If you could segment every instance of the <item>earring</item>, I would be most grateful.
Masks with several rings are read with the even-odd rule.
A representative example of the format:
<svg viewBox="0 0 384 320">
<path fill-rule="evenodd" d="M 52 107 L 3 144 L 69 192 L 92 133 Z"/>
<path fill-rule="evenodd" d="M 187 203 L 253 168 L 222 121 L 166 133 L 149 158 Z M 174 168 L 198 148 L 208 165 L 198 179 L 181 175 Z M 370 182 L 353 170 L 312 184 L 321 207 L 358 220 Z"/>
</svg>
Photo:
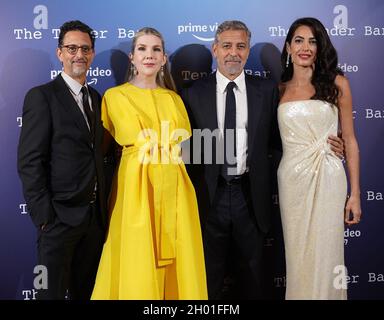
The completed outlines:
<svg viewBox="0 0 384 320">
<path fill-rule="evenodd" d="M 131 70 L 132 76 L 137 76 L 138 75 L 138 71 L 134 64 L 132 64 Z"/>
<path fill-rule="evenodd" d="M 286 67 L 287 69 L 289 67 L 290 61 L 290 54 L 287 54 Z"/>
<path fill-rule="evenodd" d="M 164 66 L 161 66 L 160 72 L 160 76 L 163 77 L 164 77 Z"/>
</svg>

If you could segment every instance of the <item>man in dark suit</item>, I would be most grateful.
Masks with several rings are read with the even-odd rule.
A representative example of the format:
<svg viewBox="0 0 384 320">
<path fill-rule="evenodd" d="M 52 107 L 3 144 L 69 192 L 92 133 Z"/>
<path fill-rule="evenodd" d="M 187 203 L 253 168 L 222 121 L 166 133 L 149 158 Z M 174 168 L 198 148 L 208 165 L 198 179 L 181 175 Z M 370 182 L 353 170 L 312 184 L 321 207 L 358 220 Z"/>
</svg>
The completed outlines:
<svg viewBox="0 0 384 320">
<path fill-rule="evenodd" d="M 217 72 L 204 79 L 195 82 L 193 86 L 182 93 L 183 99 L 189 114 L 193 129 L 208 129 L 211 133 L 219 128 L 220 132 L 212 146 L 212 164 L 207 164 L 207 153 L 203 152 L 203 165 L 192 165 L 189 171 L 196 190 L 201 218 L 207 275 L 209 299 L 220 299 L 230 246 L 234 242 L 250 271 L 250 277 L 243 286 L 244 290 L 241 298 L 260 298 L 260 282 L 261 260 L 264 236 L 269 229 L 271 197 L 269 152 L 272 145 L 280 143 L 276 116 L 278 100 L 278 89 L 272 81 L 244 74 L 243 69 L 249 55 L 251 34 L 246 25 L 239 21 L 226 21 L 218 27 L 212 49 L 217 62 Z M 194 163 L 196 162 L 196 139 L 200 138 L 195 132 L 192 140 Z M 220 155 L 224 152 L 224 161 L 220 162 Z M 234 160 L 230 163 L 231 155 L 235 155 Z M 233 120 L 228 119 L 232 113 Z"/>
<path fill-rule="evenodd" d="M 103 133 L 100 117 L 100 95 L 86 83 L 86 74 L 94 58 L 94 38 L 90 27 L 79 21 L 69 21 L 62 25 L 58 42 L 57 55 L 63 66 L 63 72 L 49 83 L 33 88 L 26 94 L 23 110 L 23 122 L 18 149 L 18 170 L 23 186 L 24 194 L 29 212 L 38 232 L 37 248 L 39 265 L 45 266 L 48 273 L 48 281 L 41 281 L 37 299 L 64 299 L 68 293 L 70 299 L 90 299 L 105 235 L 107 221 L 101 146 Z"/>
</svg>

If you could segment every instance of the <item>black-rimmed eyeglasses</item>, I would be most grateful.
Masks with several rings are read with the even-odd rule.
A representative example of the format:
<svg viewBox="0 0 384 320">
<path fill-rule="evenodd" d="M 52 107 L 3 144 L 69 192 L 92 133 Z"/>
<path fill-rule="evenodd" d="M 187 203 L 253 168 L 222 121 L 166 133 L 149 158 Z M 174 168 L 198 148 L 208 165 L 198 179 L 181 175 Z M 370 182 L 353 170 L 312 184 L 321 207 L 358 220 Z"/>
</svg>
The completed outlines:
<svg viewBox="0 0 384 320">
<path fill-rule="evenodd" d="M 66 48 L 68 53 L 72 55 L 74 55 L 79 51 L 77 50 L 81 48 L 83 54 L 87 55 L 88 54 L 93 50 L 93 48 L 89 46 L 85 45 L 81 46 L 73 45 L 63 45 L 59 47 L 62 48 Z"/>
</svg>

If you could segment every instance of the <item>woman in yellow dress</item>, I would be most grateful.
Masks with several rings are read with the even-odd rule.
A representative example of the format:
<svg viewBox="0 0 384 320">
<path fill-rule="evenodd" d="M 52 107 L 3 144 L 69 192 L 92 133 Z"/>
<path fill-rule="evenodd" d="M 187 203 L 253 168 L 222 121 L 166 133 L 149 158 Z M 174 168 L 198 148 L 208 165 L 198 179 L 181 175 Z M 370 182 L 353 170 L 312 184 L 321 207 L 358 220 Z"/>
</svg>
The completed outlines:
<svg viewBox="0 0 384 320">
<path fill-rule="evenodd" d="M 122 155 L 113 181 L 110 202 L 111 219 L 107 236 L 99 266 L 92 299 L 207 299 L 204 257 L 197 203 L 194 189 L 181 158 L 180 143 L 188 139 L 191 135 L 189 120 L 182 100 L 174 90 L 175 86 L 168 70 L 163 38 L 159 32 L 152 28 L 143 28 L 134 37 L 129 57 L 130 61 L 128 83 L 107 90 L 102 100 L 102 120 L 109 140 L 113 138 L 122 148 Z"/>
</svg>

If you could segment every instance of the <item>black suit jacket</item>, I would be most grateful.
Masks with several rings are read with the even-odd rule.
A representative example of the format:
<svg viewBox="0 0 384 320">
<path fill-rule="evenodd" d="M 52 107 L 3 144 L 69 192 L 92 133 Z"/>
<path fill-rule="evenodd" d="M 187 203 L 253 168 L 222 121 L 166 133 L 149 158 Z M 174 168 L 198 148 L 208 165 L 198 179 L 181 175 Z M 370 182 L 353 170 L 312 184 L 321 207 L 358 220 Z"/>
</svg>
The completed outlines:
<svg viewBox="0 0 384 320">
<path fill-rule="evenodd" d="M 52 221 L 57 214 L 60 221 L 73 226 L 79 225 L 83 220 L 87 212 L 94 189 L 96 176 L 102 224 L 106 227 L 106 205 L 103 170 L 103 160 L 101 148 L 103 133 L 100 115 L 100 106 L 101 98 L 95 89 L 89 88 L 96 119 L 95 124 L 95 141 L 92 146 L 91 136 L 84 117 L 60 74 L 56 79 L 46 84 L 33 88 L 26 94 L 23 109 L 23 124 L 20 136 L 18 150 L 18 170 L 23 186 L 23 190 L 28 210 L 36 226 Z"/>
<path fill-rule="evenodd" d="M 247 165 L 249 169 L 250 185 L 253 209 L 260 230 L 264 232 L 269 231 L 272 199 L 271 184 L 271 163 L 270 154 L 271 148 L 281 149 L 280 137 L 277 122 L 278 88 L 272 81 L 255 76 L 245 75 L 248 109 L 248 144 Z M 185 89 L 182 93 L 182 97 L 189 115 L 192 129 L 218 129 L 216 97 L 216 72 L 206 78 L 196 81 L 192 87 Z M 220 164 L 215 164 L 216 153 L 215 146 L 213 142 L 212 158 L 214 163 L 201 165 L 188 165 L 187 168 L 195 187 L 199 204 L 200 218 L 203 222 L 213 202 L 220 173 Z M 193 136 L 191 145 L 195 144 L 196 135 Z"/>
</svg>

